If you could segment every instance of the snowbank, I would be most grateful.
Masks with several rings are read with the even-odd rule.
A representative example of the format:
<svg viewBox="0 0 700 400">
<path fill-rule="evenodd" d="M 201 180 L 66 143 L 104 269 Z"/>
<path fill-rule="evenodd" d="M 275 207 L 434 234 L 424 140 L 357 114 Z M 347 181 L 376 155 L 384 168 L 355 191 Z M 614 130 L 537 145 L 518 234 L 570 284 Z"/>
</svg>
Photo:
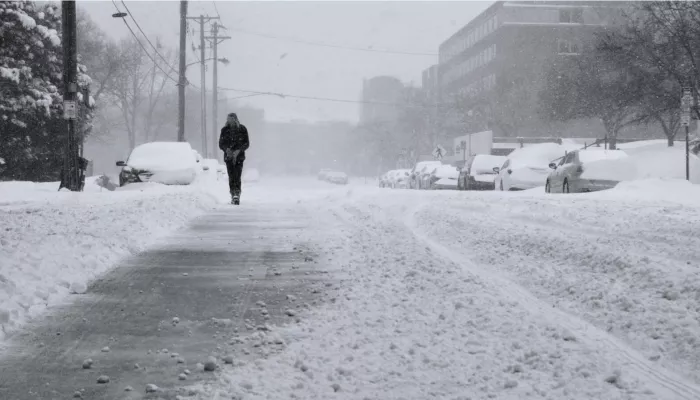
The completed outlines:
<svg viewBox="0 0 700 400">
<path fill-rule="evenodd" d="M 83 292 L 87 283 L 114 265 L 120 258 L 140 252 L 159 238 L 184 225 L 188 220 L 210 208 L 221 201 L 203 187 L 168 187 L 156 184 L 129 185 L 112 193 L 95 185 L 93 178 L 87 180 L 85 193 L 57 192 L 58 183 L 6 182 L 0 184 L 0 218 L 2 225 L 0 232 L 0 340 L 18 327 L 29 318 L 38 314 L 50 306 L 65 300 L 65 296 L 71 292 Z"/>
</svg>

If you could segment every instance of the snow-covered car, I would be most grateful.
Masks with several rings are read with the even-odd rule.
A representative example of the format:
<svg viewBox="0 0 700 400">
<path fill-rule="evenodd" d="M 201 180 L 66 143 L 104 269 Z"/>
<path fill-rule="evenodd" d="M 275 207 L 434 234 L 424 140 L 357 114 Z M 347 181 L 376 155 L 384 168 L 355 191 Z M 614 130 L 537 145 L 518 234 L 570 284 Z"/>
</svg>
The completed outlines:
<svg viewBox="0 0 700 400">
<path fill-rule="evenodd" d="M 332 171 L 329 169 L 323 168 L 325 169 L 321 169 L 318 174 L 318 180 L 320 180 L 322 181 L 327 179 L 327 174 Z"/>
<path fill-rule="evenodd" d="M 410 173 L 410 177 L 409 186 L 412 189 L 418 189 L 429 188 L 422 183 L 424 179 L 426 174 L 429 175 L 435 167 L 443 164 L 439 161 L 423 161 L 417 163 L 413 168 Z"/>
<path fill-rule="evenodd" d="M 391 170 L 386 173 L 379 178 L 379 187 L 381 188 L 385 188 L 390 187 L 391 176 L 394 172 L 394 170 Z"/>
<path fill-rule="evenodd" d="M 335 171 L 331 171 L 326 174 L 326 180 L 331 183 L 338 184 L 347 184 L 349 179 L 348 178 L 347 174 L 343 172 Z"/>
<path fill-rule="evenodd" d="M 405 189 L 409 187 L 410 175 L 410 170 L 406 169 L 401 169 L 394 171 L 390 179 L 390 187 L 395 189 L 400 188 Z"/>
<path fill-rule="evenodd" d="M 454 165 L 441 165 L 434 168 L 429 176 L 429 188 L 435 190 L 457 190 L 457 180 L 459 176 L 459 171 Z"/>
<path fill-rule="evenodd" d="M 138 182 L 153 182 L 171 185 L 189 185 L 196 179 L 199 167 L 196 157 L 189 143 L 185 142 L 150 142 L 138 146 L 133 149 L 126 162 L 118 161 L 116 165 L 122 167 L 119 177 L 120 186 Z"/>
<path fill-rule="evenodd" d="M 621 150 L 586 149 L 568 152 L 558 163 L 550 163 L 551 171 L 545 183 L 545 192 L 550 193 L 574 193 L 589 192 L 610 189 L 616 186 L 622 180 L 633 179 L 636 175 L 633 164 L 626 162 L 627 154 Z"/>
<path fill-rule="evenodd" d="M 569 146 L 562 145 L 555 143 L 541 143 L 517 149 L 511 153 L 501 167 L 496 167 L 493 169 L 497 175 L 494 182 L 496 190 L 506 191 L 517 190 L 525 190 L 543 186 L 545 183 L 551 169 L 549 165 L 553 160 L 557 160 L 564 156 L 567 150 L 577 150 Z"/>
<path fill-rule="evenodd" d="M 473 157 L 464 165 L 459 177 L 460 180 L 458 185 L 461 190 L 494 190 L 495 186 L 494 182 L 497 174 L 494 169 L 500 167 L 508 158 L 504 156 L 498 156 L 481 154 Z"/>
<path fill-rule="evenodd" d="M 260 178 L 260 176 L 259 171 L 255 168 L 246 168 L 243 172 L 242 177 L 242 181 L 247 182 L 258 182 Z"/>
</svg>

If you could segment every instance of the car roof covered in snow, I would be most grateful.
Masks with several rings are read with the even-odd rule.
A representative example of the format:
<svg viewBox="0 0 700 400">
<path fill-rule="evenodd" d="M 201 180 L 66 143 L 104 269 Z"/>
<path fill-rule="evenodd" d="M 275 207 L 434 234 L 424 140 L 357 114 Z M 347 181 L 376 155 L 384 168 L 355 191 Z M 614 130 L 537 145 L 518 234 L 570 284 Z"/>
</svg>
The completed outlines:
<svg viewBox="0 0 700 400">
<path fill-rule="evenodd" d="M 564 156 L 567 151 L 577 150 L 581 147 L 570 145 L 562 145 L 555 143 L 541 143 L 517 149 L 508 155 L 508 159 L 511 160 L 511 166 L 542 166 L 546 167 L 551 162 Z"/>
<path fill-rule="evenodd" d="M 169 171 L 176 170 L 181 170 L 195 167 L 197 162 L 196 157 L 189 143 L 185 142 L 152 142 L 139 145 L 134 148 L 128 158 L 127 165 L 133 168 L 147 170 Z"/>
<path fill-rule="evenodd" d="M 624 151 L 620 150 L 589 149 L 578 151 L 578 156 L 579 160 L 583 163 L 588 163 L 605 160 L 613 160 L 625 158 L 628 156 Z"/>
<path fill-rule="evenodd" d="M 471 164 L 470 169 L 470 174 L 473 176 L 481 174 L 496 174 L 493 170 L 494 167 L 501 167 L 507 158 L 506 156 L 501 156 L 480 154 L 475 156 Z"/>
</svg>

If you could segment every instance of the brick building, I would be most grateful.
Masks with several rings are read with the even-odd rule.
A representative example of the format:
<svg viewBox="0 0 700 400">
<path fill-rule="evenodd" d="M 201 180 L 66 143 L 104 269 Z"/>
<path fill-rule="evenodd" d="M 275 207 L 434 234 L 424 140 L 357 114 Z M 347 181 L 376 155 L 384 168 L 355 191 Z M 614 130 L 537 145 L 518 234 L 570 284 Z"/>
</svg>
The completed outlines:
<svg viewBox="0 0 700 400">
<path fill-rule="evenodd" d="M 570 136 L 599 137 L 605 133 L 599 122 L 581 120 L 563 124 L 548 123 L 538 119 L 536 109 L 538 94 L 542 87 L 544 74 L 563 57 L 575 57 L 584 47 L 593 44 L 594 33 L 620 22 L 624 2 L 559 1 L 498 1 L 441 44 L 439 50 L 439 87 L 441 103 L 460 105 L 459 113 L 470 113 L 470 118 L 459 118 L 461 124 L 449 117 L 445 129 L 453 135 L 470 131 L 493 129 L 496 136 Z M 471 114 L 478 115 L 478 111 L 489 114 L 489 122 L 480 121 Z"/>
</svg>

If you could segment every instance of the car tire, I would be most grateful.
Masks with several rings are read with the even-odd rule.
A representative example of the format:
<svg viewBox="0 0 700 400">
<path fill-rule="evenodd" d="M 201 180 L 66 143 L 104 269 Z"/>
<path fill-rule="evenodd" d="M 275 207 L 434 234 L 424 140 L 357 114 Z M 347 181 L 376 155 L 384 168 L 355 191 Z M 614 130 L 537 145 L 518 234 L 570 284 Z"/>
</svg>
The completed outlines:
<svg viewBox="0 0 700 400">
<path fill-rule="evenodd" d="M 545 193 L 551 193 L 550 181 L 546 181 L 545 189 Z"/>
<path fill-rule="evenodd" d="M 570 189 L 569 184 L 567 180 L 565 180 L 563 184 L 562 191 L 564 193 L 570 193 Z"/>
</svg>

